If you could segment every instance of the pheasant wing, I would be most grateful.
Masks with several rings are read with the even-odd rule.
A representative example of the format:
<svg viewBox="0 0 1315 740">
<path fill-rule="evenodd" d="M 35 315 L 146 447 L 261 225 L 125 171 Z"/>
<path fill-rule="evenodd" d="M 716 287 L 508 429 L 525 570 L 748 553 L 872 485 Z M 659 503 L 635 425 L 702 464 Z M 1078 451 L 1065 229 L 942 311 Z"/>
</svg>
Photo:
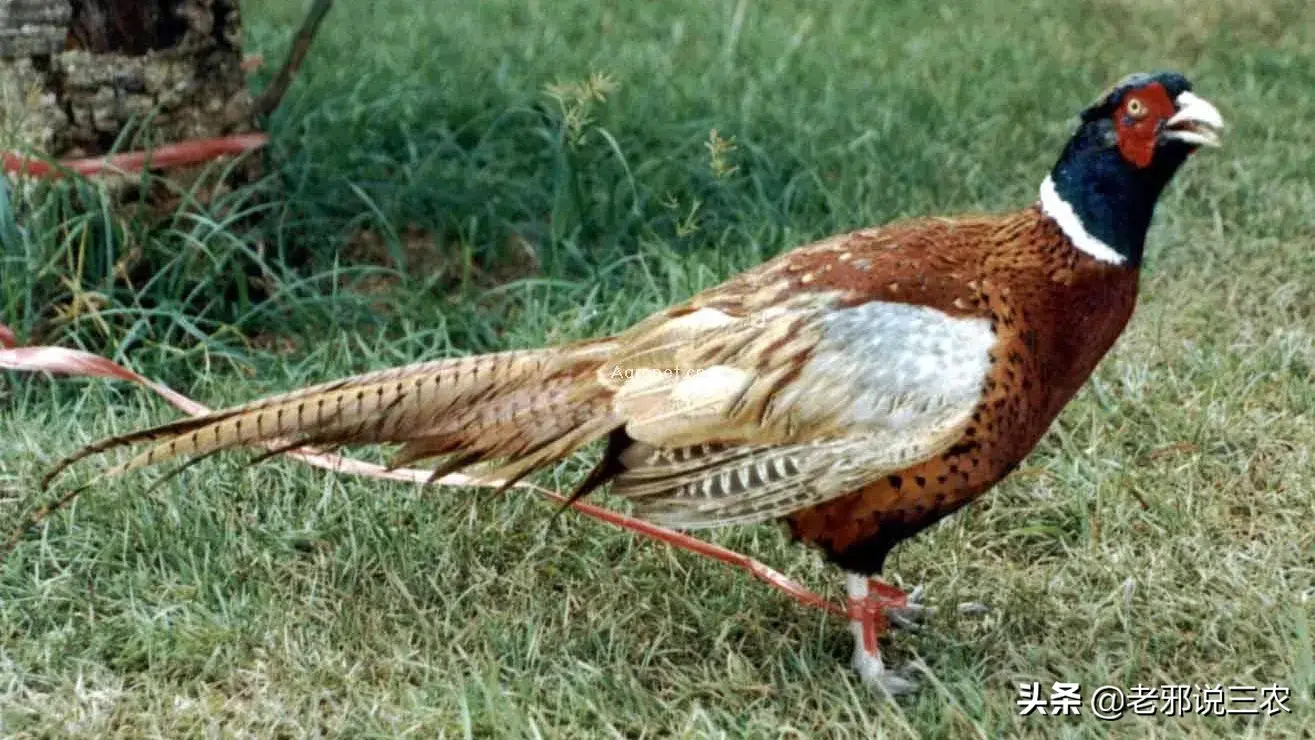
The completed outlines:
<svg viewBox="0 0 1315 740">
<path fill-rule="evenodd" d="M 846 307 L 816 296 L 789 302 L 752 315 L 736 316 L 732 310 L 701 307 L 626 335 L 601 380 L 614 386 L 614 407 L 633 443 L 620 456 L 622 471 L 614 481 L 614 493 L 634 500 L 641 515 L 670 526 L 693 528 L 768 520 L 830 500 L 944 451 L 960 437 L 982 395 L 996 337 L 987 318 L 954 316 L 928 306 L 877 300 Z"/>
</svg>

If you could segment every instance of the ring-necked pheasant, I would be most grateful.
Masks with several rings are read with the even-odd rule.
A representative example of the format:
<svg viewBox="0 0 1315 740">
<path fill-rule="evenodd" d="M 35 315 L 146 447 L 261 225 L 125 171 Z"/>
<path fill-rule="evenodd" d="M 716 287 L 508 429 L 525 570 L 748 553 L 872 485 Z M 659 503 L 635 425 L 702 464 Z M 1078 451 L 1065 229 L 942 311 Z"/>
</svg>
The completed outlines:
<svg viewBox="0 0 1315 740">
<path fill-rule="evenodd" d="M 866 683 L 897 692 L 908 682 L 883 667 L 877 644 L 887 609 L 903 604 L 904 594 L 876 579 L 891 548 L 984 492 L 1022 462 L 1122 331 L 1133 312 L 1144 241 L 1158 195 L 1196 148 L 1217 145 L 1222 116 L 1177 73 L 1128 76 L 1090 107 L 1040 190 L 1039 203 L 1004 215 L 917 219 L 840 235 L 798 248 L 613 336 L 564 346 L 434 361 L 349 378 L 95 443 L 61 462 L 48 478 L 88 454 L 145 441 L 149 446 L 111 475 L 181 456 L 196 458 L 241 445 L 280 440 L 293 444 L 401 443 L 394 465 L 439 456 L 438 474 L 485 462 L 485 476 L 514 479 L 568 456 L 585 444 L 606 437 L 604 458 L 576 491 L 581 496 L 607 482 L 645 518 L 685 529 L 785 518 L 796 538 L 818 546 L 847 573 L 851 603 L 856 605 L 854 665 Z"/>
</svg>

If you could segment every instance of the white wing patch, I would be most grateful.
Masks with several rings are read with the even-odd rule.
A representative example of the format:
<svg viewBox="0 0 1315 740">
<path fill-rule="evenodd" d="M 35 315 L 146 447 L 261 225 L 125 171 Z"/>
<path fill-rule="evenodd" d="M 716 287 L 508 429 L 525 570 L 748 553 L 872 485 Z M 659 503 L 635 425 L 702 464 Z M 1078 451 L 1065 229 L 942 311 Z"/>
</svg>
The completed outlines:
<svg viewBox="0 0 1315 740">
<path fill-rule="evenodd" d="M 988 320 L 981 318 L 956 318 L 929 307 L 896 303 L 874 302 L 830 313 L 824 319 L 824 338 L 800 377 L 780 394 L 774 402 L 784 408 L 800 408 L 802 422 L 816 422 L 809 415 L 833 414 L 836 425 L 868 431 L 899 430 L 912 435 L 970 412 L 980 398 L 983 381 L 990 367 L 989 353 L 996 340 Z"/>
</svg>

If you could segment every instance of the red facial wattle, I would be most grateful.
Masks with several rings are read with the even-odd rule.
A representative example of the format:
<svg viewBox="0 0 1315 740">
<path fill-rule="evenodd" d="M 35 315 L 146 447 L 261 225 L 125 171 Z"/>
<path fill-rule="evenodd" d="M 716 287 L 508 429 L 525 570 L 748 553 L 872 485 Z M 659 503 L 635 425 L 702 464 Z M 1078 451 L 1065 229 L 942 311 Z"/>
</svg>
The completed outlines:
<svg viewBox="0 0 1315 740">
<path fill-rule="evenodd" d="M 1162 84 L 1156 82 L 1128 92 L 1113 114 L 1118 148 L 1124 159 L 1139 168 L 1148 167 L 1153 159 L 1161 126 L 1176 113 L 1177 107 Z"/>
</svg>

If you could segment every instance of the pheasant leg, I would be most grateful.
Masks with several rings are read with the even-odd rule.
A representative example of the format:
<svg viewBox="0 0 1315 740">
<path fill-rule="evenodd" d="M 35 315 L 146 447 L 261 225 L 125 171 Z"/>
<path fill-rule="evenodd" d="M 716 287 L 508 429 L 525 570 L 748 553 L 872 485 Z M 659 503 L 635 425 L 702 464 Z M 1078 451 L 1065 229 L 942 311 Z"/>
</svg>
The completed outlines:
<svg viewBox="0 0 1315 740">
<path fill-rule="evenodd" d="M 851 631 L 854 635 L 855 643 L 852 665 L 866 686 L 891 696 L 898 696 L 910 693 L 916 689 L 916 683 L 903 672 L 886 667 L 880 654 L 878 639 L 891 624 L 888 612 L 909 609 L 909 595 L 881 580 L 851 573 L 847 577 Z"/>
</svg>

